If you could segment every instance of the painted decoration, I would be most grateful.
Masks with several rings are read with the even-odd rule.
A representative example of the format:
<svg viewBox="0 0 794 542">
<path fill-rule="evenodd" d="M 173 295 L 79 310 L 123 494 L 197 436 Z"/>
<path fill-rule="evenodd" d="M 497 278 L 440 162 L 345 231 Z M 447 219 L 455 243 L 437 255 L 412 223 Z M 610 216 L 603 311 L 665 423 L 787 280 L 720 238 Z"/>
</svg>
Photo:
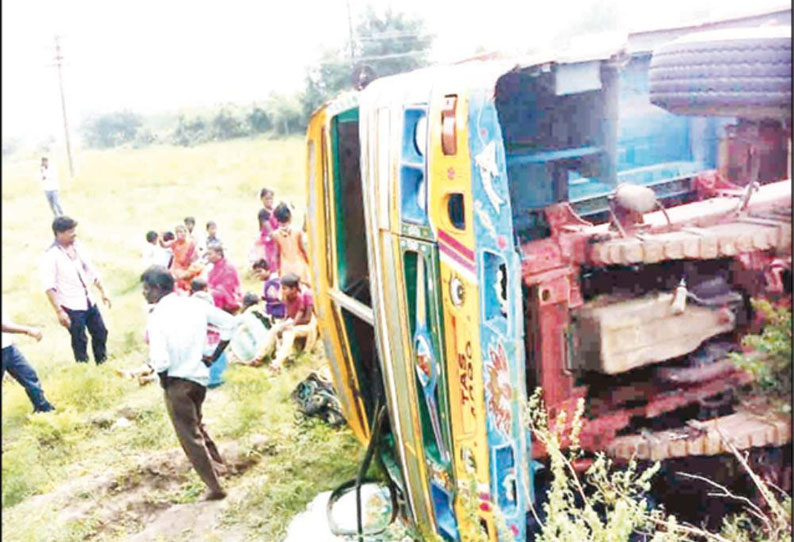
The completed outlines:
<svg viewBox="0 0 794 542">
<path fill-rule="evenodd" d="M 496 347 L 489 347 L 489 362 L 486 366 L 486 398 L 489 409 L 492 413 L 495 427 L 507 438 L 509 438 L 513 419 L 511 403 L 514 399 L 514 392 L 509 377 L 509 369 L 503 343 L 498 343 Z"/>
<path fill-rule="evenodd" d="M 504 148 L 500 124 L 491 92 L 482 89 L 473 91 L 469 96 L 469 145 L 472 158 L 471 169 L 477 270 L 480 287 L 480 334 L 478 347 L 481 353 L 486 413 L 487 445 L 489 450 L 490 500 L 497 505 L 507 527 L 518 540 L 524 540 L 526 529 L 525 515 L 529 507 L 531 475 L 528 471 L 530 442 L 520 420 L 521 398 L 526 396 L 524 379 L 525 363 L 523 339 L 523 312 L 521 292 L 521 262 L 515 245 Z"/>
<path fill-rule="evenodd" d="M 484 191 L 497 213 L 499 213 L 501 205 L 505 203 L 505 199 L 499 196 L 494 186 L 494 180 L 499 174 L 499 170 L 496 160 L 496 144 L 491 140 L 480 153 L 475 156 L 475 162 L 479 168 Z"/>
</svg>

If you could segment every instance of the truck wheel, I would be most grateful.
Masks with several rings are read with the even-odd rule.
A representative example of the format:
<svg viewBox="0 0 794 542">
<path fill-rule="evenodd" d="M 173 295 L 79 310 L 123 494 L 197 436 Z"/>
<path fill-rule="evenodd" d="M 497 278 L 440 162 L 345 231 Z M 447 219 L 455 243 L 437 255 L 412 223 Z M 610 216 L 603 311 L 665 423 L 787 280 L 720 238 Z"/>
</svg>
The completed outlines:
<svg viewBox="0 0 794 542">
<path fill-rule="evenodd" d="M 770 118 L 782 119 L 791 116 L 791 27 L 761 27 L 757 28 L 720 30 L 690 34 L 658 47 L 653 53 L 649 69 L 649 92 L 650 102 L 675 114 L 689 115 L 732 116 L 751 119 Z"/>
</svg>

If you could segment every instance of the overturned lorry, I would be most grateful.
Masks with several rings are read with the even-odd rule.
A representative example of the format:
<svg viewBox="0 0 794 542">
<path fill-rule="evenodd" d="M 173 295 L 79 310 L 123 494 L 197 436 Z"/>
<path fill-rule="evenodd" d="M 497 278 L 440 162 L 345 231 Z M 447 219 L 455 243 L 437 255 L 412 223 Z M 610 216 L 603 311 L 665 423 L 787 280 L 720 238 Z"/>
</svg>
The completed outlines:
<svg viewBox="0 0 794 542">
<path fill-rule="evenodd" d="M 580 442 L 585 453 L 606 452 L 614 458 L 660 460 L 725 454 L 725 432 L 739 449 L 782 447 L 791 441 L 791 419 L 764 420 L 737 407 L 733 392 L 752 380 L 727 359 L 752 324 L 751 297 L 790 303 L 791 289 L 791 65 L 789 28 L 687 35 L 650 51 L 612 51 L 519 60 L 478 59 L 382 78 L 317 110 L 310 121 L 307 142 L 308 220 L 313 282 L 323 342 L 348 423 L 363 444 L 378 435 L 378 456 L 398 490 L 403 513 L 411 522 L 448 540 L 466 540 L 467 527 L 457 485 L 475 484 L 479 524 L 496 540 L 495 508 L 517 541 L 528 539 L 529 509 L 545 454 L 522 421 L 521 407 L 538 386 L 550 412 L 573 411 L 580 398 L 587 404 Z"/>
</svg>

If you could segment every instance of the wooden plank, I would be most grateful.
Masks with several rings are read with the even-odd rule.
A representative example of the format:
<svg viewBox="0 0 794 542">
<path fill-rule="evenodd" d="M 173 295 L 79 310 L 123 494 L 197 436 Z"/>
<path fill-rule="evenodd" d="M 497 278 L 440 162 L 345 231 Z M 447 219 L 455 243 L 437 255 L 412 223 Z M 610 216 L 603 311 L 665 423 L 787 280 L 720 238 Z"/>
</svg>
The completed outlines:
<svg viewBox="0 0 794 542">
<path fill-rule="evenodd" d="M 727 442 L 731 443 L 739 450 L 768 446 L 783 446 L 791 441 L 791 419 L 784 416 L 761 416 L 745 411 L 740 411 L 733 414 L 702 422 L 693 419 L 684 427 L 651 433 L 627 435 L 613 439 L 606 448 L 612 457 L 657 461 L 669 458 L 697 455 L 711 456 L 731 452 Z"/>
<path fill-rule="evenodd" d="M 656 239 L 652 234 L 637 234 L 637 238 L 641 241 L 643 253 L 643 263 L 657 263 L 664 260 L 664 245 Z"/>
<path fill-rule="evenodd" d="M 722 242 L 723 239 L 730 239 L 734 247 L 737 252 L 747 252 L 755 250 L 764 250 L 778 246 L 779 239 L 779 229 L 763 225 L 741 222 L 730 222 L 709 227 L 708 230 L 717 234 Z"/>
</svg>

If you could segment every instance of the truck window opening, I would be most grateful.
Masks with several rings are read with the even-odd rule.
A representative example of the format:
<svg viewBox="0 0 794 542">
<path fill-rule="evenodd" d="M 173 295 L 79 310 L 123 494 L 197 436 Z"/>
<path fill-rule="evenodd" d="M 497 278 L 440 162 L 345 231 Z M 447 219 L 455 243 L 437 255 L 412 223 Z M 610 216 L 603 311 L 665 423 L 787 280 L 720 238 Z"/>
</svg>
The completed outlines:
<svg viewBox="0 0 794 542">
<path fill-rule="evenodd" d="M 358 111 L 354 110 L 349 114 L 341 115 L 333 120 L 331 142 L 335 176 L 334 188 L 335 192 L 336 250 L 337 284 L 341 291 L 367 306 L 371 306 L 371 299 L 368 276 L 368 261 L 365 231 L 364 205 L 360 172 L 360 147 L 358 129 Z"/>
</svg>

